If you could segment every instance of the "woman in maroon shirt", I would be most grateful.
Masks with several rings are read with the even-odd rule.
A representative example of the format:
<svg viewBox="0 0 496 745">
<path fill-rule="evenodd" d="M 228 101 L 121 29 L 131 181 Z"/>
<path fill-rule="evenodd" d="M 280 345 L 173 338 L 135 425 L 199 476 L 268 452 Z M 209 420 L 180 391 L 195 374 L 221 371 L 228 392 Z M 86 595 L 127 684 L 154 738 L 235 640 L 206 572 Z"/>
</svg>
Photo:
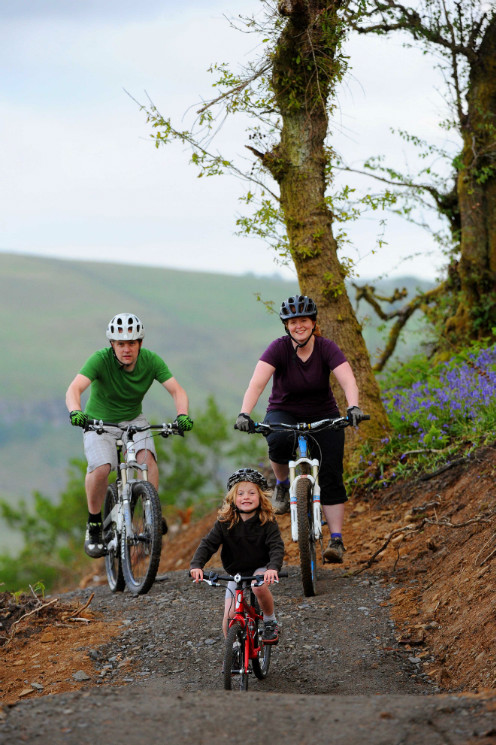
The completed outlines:
<svg viewBox="0 0 496 745">
<path fill-rule="evenodd" d="M 334 342 L 321 336 L 317 323 L 317 307 L 311 298 L 302 295 L 289 298 L 282 303 L 280 313 L 287 335 L 274 340 L 261 356 L 245 393 L 240 413 L 234 428 L 249 432 L 254 430 L 254 424 L 250 416 L 269 380 L 273 379 L 265 421 L 269 423 L 281 422 L 290 423 L 318 421 L 323 418 L 339 416 L 339 412 L 329 381 L 331 370 L 344 392 L 348 406 L 347 412 L 354 427 L 360 422 L 363 415 L 358 405 L 358 389 L 354 374 L 343 353 Z M 332 537 L 324 553 L 325 561 L 341 564 L 345 549 L 342 538 L 344 506 L 347 499 L 343 478 L 344 430 L 325 430 L 312 433 L 321 462 L 319 477 L 322 508 Z M 267 436 L 269 456 L 276 480 L 273 498 L 276 514 L 282 514 L 289 511 L 289 460 L 294 456 L 294 438 L 292 432 L 272 432 Z"/>
</svg>

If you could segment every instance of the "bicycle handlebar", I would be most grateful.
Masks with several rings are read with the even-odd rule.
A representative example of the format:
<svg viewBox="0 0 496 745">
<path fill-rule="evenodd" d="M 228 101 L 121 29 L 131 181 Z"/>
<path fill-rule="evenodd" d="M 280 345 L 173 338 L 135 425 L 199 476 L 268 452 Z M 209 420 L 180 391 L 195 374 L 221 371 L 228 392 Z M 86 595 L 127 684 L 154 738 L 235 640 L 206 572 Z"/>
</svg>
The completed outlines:
<svg viewBox="0 0 496 745">
<path fill-rule="evenodd" d="M 220 586 L 218 581 L 233 581 L 237 583 L 256 581 L 257 586 L 264 584 L 264 576 L 263 574 L 243 576 L 239 574 L 233 575 L 221 575 L 216 572 L 210 571 L 205 572 L 202 580 L 211 586 Z M 282 571 L 278 573 L 278 577 L 288 577 L 288 572 Z"/>
<path fill-rule="evenodd" d="M 351 425 L 348 417 L 339 417 L 335 418 L 327 418 L 310 423 L 302 422 L 294 424 L 289 424 L 281 422 L 271 424 L 263 422 L 254 422 L 256 432 L 261 433 L 273 431 L 280 431 L 280 429 L 287 429 L 295 431 L 303 431 L 328 429 L 341 429 Z M 370 415 L 363 415 L 362 421 L 370 420 Z"/>
<path fill-rule="evenodd" d="M 132 424 L 122 426 L 120 423 L 107 422 L 102 420 L 90 419 L 85 427 L 85 431 L 94 431 L 98 434 L 102 434 L 106 432 L 105 427 L 111 427 L 119 429 L 123 432 L 127 432 L 130 437 L 139 432 L 150 430 L 155 430 L 165 438 L 171 435 L 177 435 L 184 436 L 183 433 L 175 423 L 163 423 L 159 425 L 148 424 L 140 426 Z"/>
</svg>

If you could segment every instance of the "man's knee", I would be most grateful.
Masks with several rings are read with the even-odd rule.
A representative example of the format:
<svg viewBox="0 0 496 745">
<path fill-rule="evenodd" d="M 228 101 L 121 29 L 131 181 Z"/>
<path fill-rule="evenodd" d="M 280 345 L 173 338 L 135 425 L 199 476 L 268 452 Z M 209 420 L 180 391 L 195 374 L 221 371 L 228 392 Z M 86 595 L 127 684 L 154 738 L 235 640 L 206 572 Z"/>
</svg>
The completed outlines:
<svg viewBox="0 0 496 745">
<path fill-rule="evenodd" d="M 140 464 L 145 462 L 150 465 L 155 464 L 157 462 L 155 454 L 149 450 L 143 449 L 138 451 L 137 456 L 137 460 Z"/>
<path fill-rule="evenodd" d="M 100 481 L 107 479 L 110 473 L 111 467 L 110 463 L 106 463 L 96 467 L 91 471 L 87 472 L 86 480 Z"/>
</svg>

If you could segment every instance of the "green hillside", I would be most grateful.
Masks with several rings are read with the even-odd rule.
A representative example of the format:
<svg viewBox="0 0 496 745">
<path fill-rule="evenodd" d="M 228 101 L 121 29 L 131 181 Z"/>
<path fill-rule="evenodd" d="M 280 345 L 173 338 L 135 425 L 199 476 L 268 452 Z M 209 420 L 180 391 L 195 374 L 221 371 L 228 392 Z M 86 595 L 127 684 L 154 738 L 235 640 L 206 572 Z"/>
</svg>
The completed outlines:
<svg viewBox="0 0 496 745">
<path fill-rule="evenodd" d="M 35 489 L 56 495 L 65 484 L 68 458 L 81 456 L 81 433 L 70 427 L 64 403 L 65 390 L 84 361 L 93 351 L 106 345 L 105 331 L 108 321 L 116 312 L 129 310 L 141 316 L 146 330 L 145 344 L 162 356 L 190 396 L 192 416 L 212 394 L 221 408 L 234 417 L 239 411 L 241 398 L 259 354 L 271 340 L 281 334 L 280 320 L 255 299 L 258 292 L 264 300 L 279 301 L 297 290 L 296 282 L 246 275 L 242 277 L 103 263 L 59 260 L 0 253 L 1 292 L 0 296 L 5 354 L 0 357 L 0 414 L 4 424 L 0 433 L 0 451 L 2 462 L 12 464 L 15 480 L 2 482 L 0 496 L 30 496 Z M 158 384 L 152 387 L 145 402 L 145 414 L 160 421 L 174 416 L 171 400 Z M 377 322 L 372 317 L 365 327 L 366 342 L 372 351 L 382 343 Z M 419 342 L 419 337 L 410 335 L 403 343 L 400 354 L 412 353 Z M 416 281 L 408 279 L 393 282 L 402 286 Z"/>
</svg>

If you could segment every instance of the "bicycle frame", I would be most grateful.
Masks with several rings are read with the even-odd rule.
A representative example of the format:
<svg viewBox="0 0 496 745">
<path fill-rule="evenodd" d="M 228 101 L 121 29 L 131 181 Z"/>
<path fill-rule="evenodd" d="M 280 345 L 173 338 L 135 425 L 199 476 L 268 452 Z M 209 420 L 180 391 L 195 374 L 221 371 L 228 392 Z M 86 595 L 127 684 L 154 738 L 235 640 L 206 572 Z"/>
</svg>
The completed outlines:
<svg viewBox="0 0 496 745">
<path fill-rule="evenodd" d="M 152 430 L 165 437 L 182 433 L 175 424 L 149 425 L 140 426 L 133 424 L 125 426 L 99 420 L 90 420 L 87 428 L 99 434 L 108 433 L 114 437 L 118 463 L 116 483 L 108 486 L 104 502 L 103 533 L 105 548 L 105 564 L 109 586 L 112 592 L 121 591 L 126 587 L 135 595 L 146 593 L 153 584 L 159 565 L 162 547 L 162 536 L 165 531 L 160 502 L 156 489 L 148 480 L 148 468 L 146 463 L 137 463 L 137 450 L 144 450 L 144 443 L 134 443 L 137 433 Z"/>
<path fill-rule="evenodd" d="M 255 642 L 256 620 L 263 620 L 263 615 L 257 614 L 253 605 L 247 603 L 245 599 L 245 590 L 252 589 L 247 586 L 236 587 L 235 593 L 235 613 L 232 619 L 229 620 L 229 629 L 234 623 L 239 623 L 243 630 L 246 630 L 246 640 L 243 658 L 244 668 L 239 670 L 239 674 L 249 672 L 249 660 L 257 658 L 261 646 L 255 646 Z M 234 581 L 239 582 L 238 575 L 234 575 Z"/>
<path fill-rule="evenodd" d="M 141 472 L 141 480 L 148 481 L 148 465 L 136 462 L 136 449 L 133 439 L 134 433 L 131 429 L 123 460 L 122 451 L 125 445 L 121 438 L 117 439 L 116 444 L 118 459 L 118 476 L 116 483 L 119 500 L 105 519 L 103 526 L 104 530 L 112 523 L 116 523 L 117 531 L 107 547 L 115 550 L 118 546 L 118 537 L 122 532 L 124 524 L 128 535 L 132 534 L 132 521 L 131 504 L 132 484 L 137 482 L 136 471 Z M 149 506 L 149 502 L 145 502 L 145 514 Z M 147 520 L 150 515 L 146 514 Z"/>
<path fill-rule="evenodd" d="M 146 463 L 141 464 L 136 461 L 136 446 L 134 442 L 134 435 L 141 431 L 150 430 L 157 430 L 165 437 L 179 432 L 171 424 L 165 424 L 159 425 L 151 425 L 140 427 L 132 425 L 126 428 L 128 436 L 124 458 L 122 454 L 125 445 L 121 436 L 116 441 L 118 468 L 118 475 L 116 481 L 119 499 L 104 521 L 103 526 L 104 532 L 112 523 L 116 525 L 117 531 L 113 538 L 107 545 L 108 549 L 118 549 L 118 537 L 123 531 L 125 526 L 127 535 L 132 535 L 132 516 L 131 505 L 132 485 L 140 480 L 148 482 L 148 467 Z M 89 427 L 98 433 L 105 433 L 105 427 L 119 428 L 124 431 L 118 424 L 106 422 L 102 420 L 92 420 Z M 147 510 L 151 509 L 149 501 L 145 501 L 145 515 L 148 520 L 149 516 Z M 139 479 L 137 476 L 138 472 L 141 474 Z"/>
</svg>

